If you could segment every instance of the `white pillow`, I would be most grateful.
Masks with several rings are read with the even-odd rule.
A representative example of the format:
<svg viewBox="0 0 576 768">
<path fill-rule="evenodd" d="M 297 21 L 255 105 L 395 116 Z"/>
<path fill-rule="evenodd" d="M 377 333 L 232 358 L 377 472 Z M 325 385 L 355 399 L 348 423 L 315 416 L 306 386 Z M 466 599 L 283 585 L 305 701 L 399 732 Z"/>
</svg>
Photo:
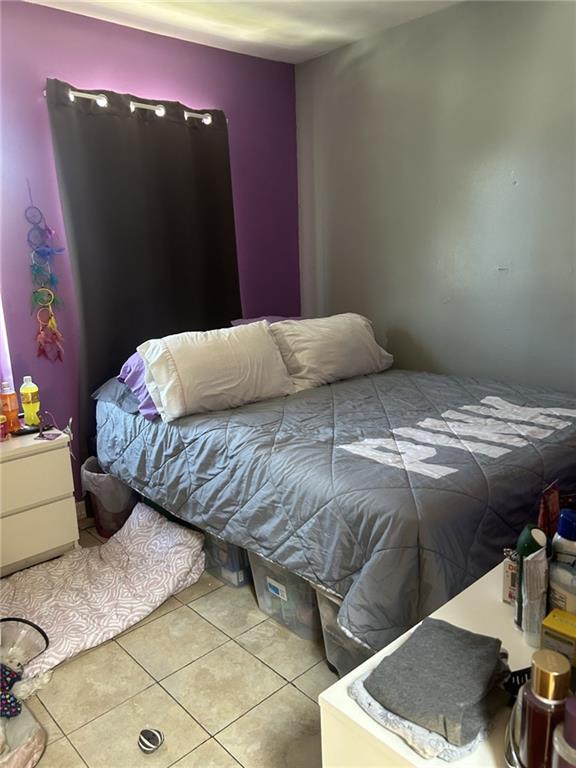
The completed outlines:
<svg viewBox="0 0 576 768">
<path fill-rule="evenodd" d="M 376 343 L 370 321 L 361 315 L 349 313 L 308 320 L 289 320 L 272 324 L 270 329 L 278 345 L 287 368 L 294 381 L 296 391 L 312 388 L 338 380 L 385 370 L 393 364 L 393 357 Z"/>
<path fill-rule="evenodd" d="M 144 342 L 136 349 L 144 360 L 146 385 L 163 421 L 169 422 L 186 415 L 236 407 L 243 404 L 289 394 L 295 390 L 271 333 L 267 321 L 247 325 L 202 332 L 186 332 Z"/>
</svg>

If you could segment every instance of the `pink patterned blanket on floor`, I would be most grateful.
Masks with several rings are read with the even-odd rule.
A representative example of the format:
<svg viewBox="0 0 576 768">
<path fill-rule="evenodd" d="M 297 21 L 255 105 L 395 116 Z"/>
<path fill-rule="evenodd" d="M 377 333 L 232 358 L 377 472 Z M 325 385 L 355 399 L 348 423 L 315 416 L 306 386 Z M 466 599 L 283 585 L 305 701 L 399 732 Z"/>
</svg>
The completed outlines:
<svg viewBox="0 0 576 768">
<path fill-rule="evenodd" d="M 5 617 L 26 618 L 42 627 L 50 639 L 49 648 L 26 667 L 24 677 L 31 677 L 49 670 L 68 658 L 108 640 L 144 618 L 173 594 L 195 583 L 204 570 L 203 535 L 170 521 L 143 503 L 139 503 L 121 530 L 102 546 L 75 550 L 59 558 L 11 575 L 0 582 L 0 614 Z"/>
</svg>

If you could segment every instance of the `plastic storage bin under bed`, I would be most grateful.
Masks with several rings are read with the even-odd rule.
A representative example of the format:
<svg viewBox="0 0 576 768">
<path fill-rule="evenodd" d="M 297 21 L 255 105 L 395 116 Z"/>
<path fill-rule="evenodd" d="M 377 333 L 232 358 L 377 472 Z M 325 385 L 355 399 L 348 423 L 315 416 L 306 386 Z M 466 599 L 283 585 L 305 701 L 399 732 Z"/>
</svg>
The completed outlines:
<svg viewBox="0 0 576 768">
<path fill-rule="evenodd" d="M 249 559 L 258 602 L 261 610 L 293 632 L 306 639 L 320 639 L 322 635 L 320 617 L 314 588 L 305 580 L 285 569 L 249 551 Z"/>
<path fill-rule="evenodd" d="M 205 552 L 206 562 L 205 567 L 207 571 L 224 581 L 228 584 L 237 587 L 243 586 L 251 582 L 251 572 L 246 550 L 217 538 L 205 532 Z"/>
<path fill-rule="evenodd" d="M 321 620 L 324 643 L 327 661 L 337 672 L 340 678 L 372 656 L 373 652 L 346 635 L 338 624 L 337 617 L 342 600 L 321 590 L 316 589 L 316 594 Z"/>
</svg>

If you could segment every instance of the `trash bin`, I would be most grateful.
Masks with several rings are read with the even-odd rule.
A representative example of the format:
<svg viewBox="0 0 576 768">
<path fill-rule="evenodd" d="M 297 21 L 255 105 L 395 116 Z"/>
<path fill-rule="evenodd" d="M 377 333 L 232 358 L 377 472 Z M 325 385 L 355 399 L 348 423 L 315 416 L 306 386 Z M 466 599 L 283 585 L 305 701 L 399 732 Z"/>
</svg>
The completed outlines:
<svg viewBox="0 0 576 768">
<path fill-rule="evenodd" d="M 96 529 L 101 537 L 108 538 L 120 529 L 129 516 L 138 500 L 138 494 L 121 481 L 104 471 L 100 466 L 96 457 L 90 457 L 83 464 L 81 470 L 81 479 L 83 491 L 87 493 L 87 500 L 94 517 Z"/>
</svg>

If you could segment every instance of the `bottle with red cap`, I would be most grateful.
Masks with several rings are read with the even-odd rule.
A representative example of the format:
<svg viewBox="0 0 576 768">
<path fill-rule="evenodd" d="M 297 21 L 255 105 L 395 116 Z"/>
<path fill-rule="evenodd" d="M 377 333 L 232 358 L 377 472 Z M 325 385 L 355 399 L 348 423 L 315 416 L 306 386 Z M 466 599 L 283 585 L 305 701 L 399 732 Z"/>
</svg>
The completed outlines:
<svg viewBox="0 0 576 768">
<path fill-rule="evenodd" d="M 565 706 L 565 717 L 564 722 L 558 725 L 555 729 L 553 739 L 553 757 L 552 768 L 576 768 L 576 696 L 570 696 L 567 700 Z"/>
</svg>

